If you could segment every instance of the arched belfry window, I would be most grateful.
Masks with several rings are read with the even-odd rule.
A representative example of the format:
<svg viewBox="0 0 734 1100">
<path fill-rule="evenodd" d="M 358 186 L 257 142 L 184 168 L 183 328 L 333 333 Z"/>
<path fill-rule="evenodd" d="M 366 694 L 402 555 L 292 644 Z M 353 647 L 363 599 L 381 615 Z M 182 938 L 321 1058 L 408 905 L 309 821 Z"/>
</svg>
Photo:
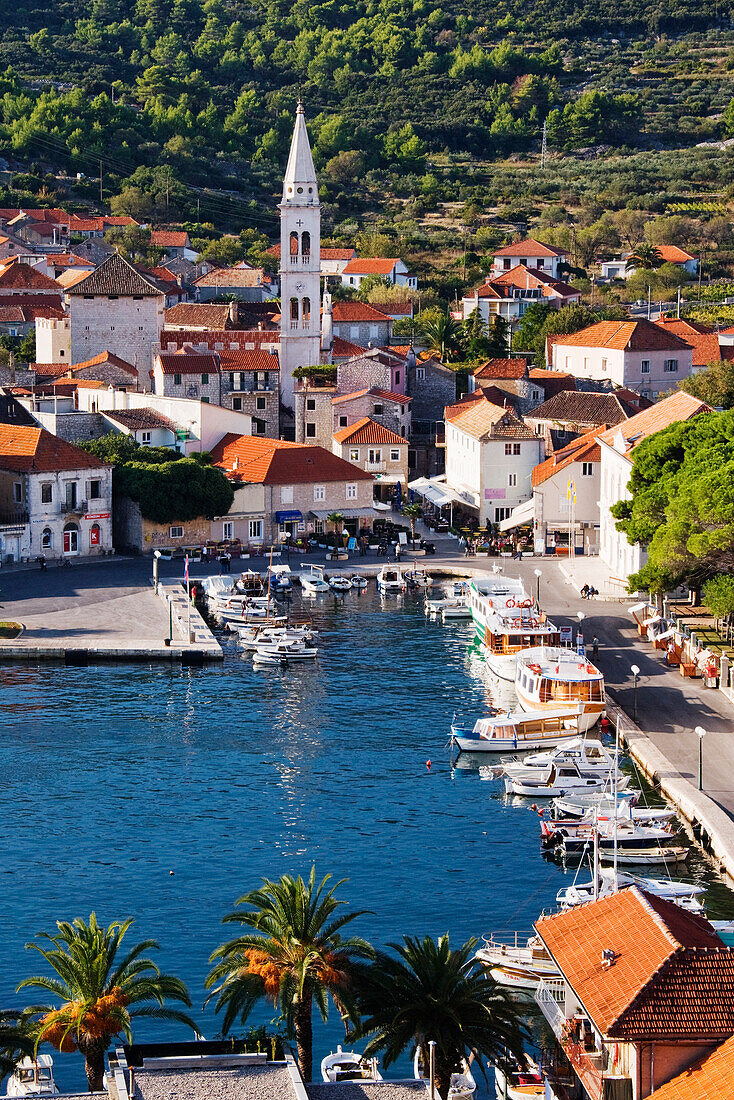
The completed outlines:
<svg viewBox="0 0 734 1100">
<path fill-rule="evenodd" d="M 311 239 L 309 231 L 304 231 L 301 236 L 301 251 L 304 262 L 308 262 L 310 260 L 311 246 Z"/>
<path fill-rule="evenodd" d="M 294 297 L 290 299 L 290 316 L 291 328 L 297 327 L 299 315 L 299 304 L 297 298 Z"/>
<path fill-rule="evenodd" d="M 299 240 L 298 233 L 293 230 L 290 234 L 289 243 L 290 259 L 291 263 L 296 263 L 298 258 L 299 248 Z"/>
<path fill-rule="evenodd" d="M 306 328 L 310 326 L 311 306 L 310 298 L 306 297 L 302 299 L 302 327 Z"/>
</svg>

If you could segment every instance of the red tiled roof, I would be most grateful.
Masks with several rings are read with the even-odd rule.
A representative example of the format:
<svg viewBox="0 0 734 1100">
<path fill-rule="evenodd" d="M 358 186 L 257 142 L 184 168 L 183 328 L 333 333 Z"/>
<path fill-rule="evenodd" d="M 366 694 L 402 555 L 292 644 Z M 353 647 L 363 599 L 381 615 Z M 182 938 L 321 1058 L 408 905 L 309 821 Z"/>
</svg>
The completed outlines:
<svg viewBox="0 0 734 1100">
<path fill-rule="evenodd" d="M 559 471 L 575 462 L 599 462 L 601 457 L 601 450 L 596 437 L 605 429 L 606 425 L 600 425 L 588 433 L 575 440 L 556 452 L 549 458 L 535 467 L 532 472 L 532 486 L 534 487 L 543 483 Z"/>
<path fill-rule="evenodd" d="M 59 290 L 58 285 L 55 281 L 34 267 L 13 258 L 5 263 L 0 270 L 0 292 L 9 290 L 24 289 L 39 291 L 48 291 L 58 294 Z"/>
<path fill-rule="evenodd" d="M 638 405 L 631 412 L 620 394 L 590 391 L 560 391 L 525 416 L 530 420 L 542 420 L 581 425 L 596 426 L 603 424 L 614 426 L 640 410 Z"/>
<path fill-rule="evenodd" d="M 109 351 L 105 351 L 87 360 L 76 363 L 72 365 L 71 370 L 74 373 L 107 363 L 120 369 L 128 373 L 133 377 L 137 377 L 139 372 L 134 366 L 120 357 Z"/>
<path fill-rule="evenodd" d="M 200 350 L 201 346 L 213 351 L 221 352 L 225 349 L 229 351 L 250 351 L 265 348 L 279 348 L 280 334 L 277 330 L 237 329 L 216 330 L 176 329 L 164 329 L 161 335 L 161 345 L 165 349 L 172 345 L 182 347 L 188 344 L 193 345 L 196 350 Z M 221 348 L 217 347 L 221 343 Z"/>
<path fill-rule="evenodd" d="M 549 258 L 568 256 L 569 253 L 562 249 L 529 238 L 516 243 L 508 245 L 494 252 L 493 256 L 506 257 Z"/>
<path fill-rule="evenodd" d="M 515 417 L 511 409 L 494 405 L 490 402 L 482 399 L 465 403 L 462 402 L 446 407 L 444 411 L 444 418 L 464 432 L 478 439 L 482 439 L 489 435 L 495 425 L 504 418 Z"/>
<path fill-rule="evenodd" d="M 558 392 L 566 390 L 576 391 L 576 377 L 569 373 L 543 369 L 544 368 L 530 368 L 529 377 L 531 381 L 539 383 L 543 388 L 546 399 Z"/>
<path fill-rule="evenodd" d="M 70 215 L 65 211 L 59 208 L 28 209 L 24 208 L 2 208 L 0 211 L 0 221 L 7 222 L 18 216 L 21 212 L 25 214 L 34 221 L 45 221 L 65 224 L 69 221 Z"/>
<path fill-rule="evenodd" d="M 108 409 L 102 410 L 103 415 L 133 430 L 156 428 L 164 428 L 171 431 L 176 431 L 176 423 L 156 410 L 146 407 L 140 408 L 117 410 L 119 409 Z"/>
<path fill-rule="evenodd" d="M 526 375 L 528 360 L 524 358 L 495 358 L 487 361 L 476 369 L 473 373 L 475 378 L 480 379 L 486 378 L 505 379 L 521 379 Z"/>
<path fill-rule="evenodd" d="M 490 283 L 494 288 L 511 286 L 521 289 L 541 289 L 544 297 L 549 297 L 552 291 L 563 298 L 580 297 L 580 292 L 568 284 L 553 278 L 550 274 L 536 269 L 532 269 L 520 264 L 492 278 Z"/>
<path fill-rule="evenodd" d="M 601 321 L 572 334 L 559 336 L 554 342 L 560 346 L 595 347 L 635 351 L 669 350 L 674 351 L 688 350 L 689 345 L 679 337 L 647 319 L 618 321 Z"/>
<path fill-rule="evenodd" d="M 643 440 L 679 421 L 686 421 L 701 413 L 713 411 L 705 402 L 683 391 L 679 391 L 645 409 L 618 425 L 609 429 L 598 437 L 601 442 L 613 447 L 620 434 L 624 443 L 624 453 L 627 454 Z"/>
<path fill-rule="evenodd" d="M 332 356 L 338 358 L 350 358 L 363 355 L 367 349 L 362 346 L 356 344 L 345 340 L 334 335 L 332 347 Z"/>
<path fill-rule="evenodd" d="M 400 444 L 407 444 L 407 440 L 369 417 L 364 417 L 353 424 L 334 433 L 333 438 L 339 443 L 349 442 L 354 444 L 383 445 L 396 446 Z"/>
<path fill-rule="evenodd" d="M 45 257 L 47 266 L 50 265 L 56 267 L 71 267 L 80 266 L 86 268 L 93 269 L 95 265 L 90 260 L 82 258 L 72 253 L 59 253 L 61 254 L 47 255 Z"/>
<path fill-rule="evenodd" d="M 734 1092 L 734 1035 L 712 1051 L 700 1058 L 685 1070 L 661 1086 L 657 1087 L 654 1094 L 657 1100 L 728 1100 Z"/>
<path fill-rule="evenodd" d="M 77 469 L 100 469 L 107 468 L 111 465 L 102 461 L 78 447 L 64 441 L 41 428 L 0 424 L 0 469 L 22 472 L 52 472 Z"/>
<path fill-rule="evenodd" d="M 669 263 L 683 264 L 687 261 L 696 259 L 696 257 L 675 245 L 657 245 L 657 249 L 661 256 L 664 262 Z"/>
<path fill-rule="evenodd" d="M 708 921 L 668 902 L 631 887 L 577 909 L 537 920 L 535 927 L 560 970 L 597 1028 L 606 1036 L 629 1039 L 726 1037 L 734 1032 L 734 949 L 726 948 Z M 615 952 L 613 964 L 605 964 L 604 951 Z"/>
<path fill-rule="evenodd" d="M 372 306 L 358 301 L 340 301 L 332 303 L 332 311 L 333 321 L 339 323 L 351 322 L 390 321 L 389 317 Z"/>
<path fill-rule="evenodd" d="M 23 323 L 26 319 L 24 312 L 21 306 L 0 306 L 0 323 Z"/>
<path fill-rule="evenodd" d="M 321 447 L 294 443 L 266 438 L 243 436 L 227 433 L 212 450 L 213 463 L 230 475 L 242 481 L 273 485 L 284 484 L 305 484 L 363 480 L 373 480 L 373 476 Z"/>
<path fill-rule="evenodd" d="M 658 326 L 682 339 L 693 348 L 692 365 L 696 367 L 703 367 L 710 363 L 734 358 L 734 346 L 720 346 L 717 333 L 702 325 L 694 325 L 682 319 L 662 318 L 655 322 Z"/>
<path fill-rule="evenodd" d="M 343 274 L 354 274 L 363 275 L 376 274 L 387 275 L 391 274 L 399 260 L 398 258 L 363 258 L 365 259 L 354 258 L 345 267 Z"/>
<path fill-rule="evenodd" d="M 384 401 L 401 404 L 409 404 L 413 398 L 407 395 L 384 390 L 378 387 L 371 387 L 345 394 L 338 394 L 332 398 L 332 404 L 336 404 L 368 396 L 377 397 Z"/>
<path fill-rule="evenodd" d="M 251 350 L 247 351 L 237 350 L 223 350 L 219 352 L 220 362 L 220 370 L 225 371 L 279 371 L 280 367 L 278 355 L 264 350 Z"/>
<path fill-rule="evenodd" d="M 192 352 L 182 349 L 176 352 L 162 352 L 156 355 L 156 360 L 160 365 L 163 374 L 186 374 L 219 373 L 220 365 L 220 358 L 218 353 L 212 352 Z"/>
<path fill-rule="evenodd" d="M 152 230 L 150 239 L 153 246 L 162 248 L 171 247 L 188 247 L 188 235 L 186 231 Z"/>
<path fill-rule="evenodd" d="M 194 280 L 194 285 L 201 287 L 214 288 L 238 287 L 253 288 L 263 285 L 270 286 L 271 281 L 262 268 L 249 268 L 231 267 L 225 269 L 217 268 Z"/>
</svg>

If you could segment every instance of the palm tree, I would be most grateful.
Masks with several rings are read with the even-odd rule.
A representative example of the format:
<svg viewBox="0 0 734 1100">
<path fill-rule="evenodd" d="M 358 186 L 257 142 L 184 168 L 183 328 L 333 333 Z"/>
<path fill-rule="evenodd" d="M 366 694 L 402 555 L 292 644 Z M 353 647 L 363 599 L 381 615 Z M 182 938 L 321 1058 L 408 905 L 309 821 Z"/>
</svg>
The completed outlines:
<svg viewBox="0 0 734 1100">
<path fill-rule="evenodd" d="M 434 315 L 430 315 L 424 318 L 419 318 L 420 333 L 429 351 L 436 354 L 441 361 L 449 361 L 457 358 L 461 350 L 462 342 L 462 328 L 460 323 L 456 321 L 447 312 Z"/>
<path fill-rule="evenodd" d="M 409 519 L 411 528 L 411 543 L 415 542 L 415 524 L 416 520 L 422 517 L 423 511 L 422 505 L 415 503 L 407 504 L 402 508 L 402 514 Z"/>
<path fill-rule="evenodd" d="M 343 533 L 345 518 L 342 512 L 335 511 L 328 514 L 326 521 L 334 526 L 335 540 L 335 546 L 338 547 Z"/>
<path fill-rule="evenodd" d="M 103 1088 L 104 1055 L 112 1038 L 121 1034 L 131 1041 L 131 1020 L 144 1017 L 180 1021 L 195 1030 L 195 1024 L 186 1013 L 164 1006 L 168 999 L 190 1006 L 191 1002 L 185 984 L 178 978 L 162 973 L 153 961 L 143 956 L 145 952 L 159 947 L 155 940 L 143 940 L 121 954 L 121 944 L 133 921 L 114 922 L 106 929 L 99 925 L 94 911 L 86 924 L 80 917 L 71 922 L 57 922 L 58 934 L 40 933 L 37 938 L 48 944 L 28 943 L 25 947 L 38 951 L 58 976 L 37 975 L 25 979 L 17 988 L 34 987 L 50 992 L 60 1003 L 34 1006 L 25 1010 L 24 1016 L 34 1021 L 36 1044 L 48 1042 L 61 1051 L 78 1051 L 83 1054 L 90 1093 Z"/>
<path fill-rule="evenodd" d="M 356 1020 L 352 974 L 356 960 L 372 957 L 372 949 L 365 941 L 353 937 L 342 939 L 340 930 L 365 911 L 357 911 L 334 916 L 343 902 L 333 896 L 344 879 L 327 891 L 328 874 L 317 887 L 313 866 L 308 881 L 286 874 L 278 881 L 263 880 L 263 886 L 238 899 L 237 906 L 247 906 L 223 917 L 223 923 L 237 923 L 254 930 L 256 934 L 245 934 L 220 946 L 209 959 L 215 964 L 207 979 L 207 987 L 213 990 L 210 997 L 216 997 L 216 1011 L 224 1010 L 223 1033 L 227 1033 L 237 1018 L 244 1022 L 259 999 L 268 997 L 283 1012 L 290 1034 L 295 1034 L 300 1071 L 307 1082 L 312 1077 L 312 1007 L 315 1002 L 323 1019 L 327 1020 L 329 996 L 345 1021 Z"/>
<path fill-rule="evenodd" d="M 30 1034 L 20 1024 L 20 1013 L 8 1011 L 0 1011 L 0 1083 L 8 1075 L 13 1072 L 17 1063 L 22 1055 L 32 1055 L 34 1051 L 34 1041 Z"/>
<path fill-rule="evenodd" d="M 520 1056 L 526 1036 L 516 1008 L 505 991 L 483 973 L 473 957 L 477 940 L 470 940 L 453 951 L 446 934 L 435 941 L 429 935 L 423 939 L 404 937 L 404 943 L 389 945 L 396 954 L 377 953 L 372 965 L 361 965 L 355 977 L 361 1022 L 350 1035 L 349 1039 L 369 1037 L 365 1058 L 381 1052 L 386 1067 L 393 1063 L 407 1050 L 412 1054 L 419 1047 L 424 1065 L 428 1065 L 428 1041 L 435 1040 L 435 1087 L 443 1100 L 447 1098 L 452 1074 L 470 1050 L 485 1058 L 504 1057 L 506 1050 Z"/>
<path fill-rule="evenodd" d="M 653 245 L 646 242 L 641 242 L 635 248 L 628 258 L 625 265 L 627 271 L 639 268 L 655 269 L 661 266 L 663 262 L 663 258 L 658 248 Z"/>
</svg>

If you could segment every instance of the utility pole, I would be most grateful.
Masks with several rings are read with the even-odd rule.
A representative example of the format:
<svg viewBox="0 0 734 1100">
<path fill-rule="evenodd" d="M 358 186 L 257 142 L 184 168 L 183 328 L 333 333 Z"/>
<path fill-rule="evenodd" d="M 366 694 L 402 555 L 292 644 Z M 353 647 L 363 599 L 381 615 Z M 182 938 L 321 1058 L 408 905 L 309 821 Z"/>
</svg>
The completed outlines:
<svg viewBox="0 0 734 1100">
<path fill-rule="evenodd" d="M 167 167 L 166 174 L 166 207 L 168 210 L 169 202 L 169 196 L 170 174 L 170 167 Z"/>
<path fill-rule="evenodd" d="M 200 198 L 197 198 L 197 226 L 200 225 Z"/>
<path fill-rule="evenodd" d="M 541 165 L 541 169 L 544 169 L 546 165 L 547 145 L 547 119 L 545 119 L 543 124 L 542 131 Z"/>
<path fill-rule="evenodd" d="M 466 281 L 466 255 L 467 237 L 467 233 L 465 230 L 464 234 L 463 247 L 463 280 Z"/>
<path fill-rule="evenodd" d="M 100 170 L 99 185 L 100 189 L 99 191 L 100 203 L 104 202 L 103 201 L 103 163 L 100 157 Z"/>
</svg>

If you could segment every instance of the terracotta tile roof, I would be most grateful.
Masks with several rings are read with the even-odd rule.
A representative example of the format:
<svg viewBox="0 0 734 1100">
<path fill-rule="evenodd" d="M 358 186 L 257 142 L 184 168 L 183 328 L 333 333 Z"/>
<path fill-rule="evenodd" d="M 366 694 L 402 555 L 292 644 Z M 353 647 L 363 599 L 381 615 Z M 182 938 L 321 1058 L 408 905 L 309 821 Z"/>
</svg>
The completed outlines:
<svg viewBox="0 0 734 1100">
<path fill-rule="evenodd" d="M 29 364 L 29 368 L 35 372 L 36 376 L 53 377 L 59 377 L 68 372 L 70 368 L 70 364 L 61 362 L 55 363 L 40 363 L 34 362 Z"/>
<path fill-rule="evenodd" d="M 686 262 L 697 258 L 688 252 L 674 245 L 658 245 L 657 248 L 664 262 L 682 264 Z"/>
<path fill-rule="evenodd" d="M 91 261 L 78 256 L 72 253 L 59 253 L 61 254 L 45 255 L 46 264 L 56 267 L 68 267 L 81 266 L 90 269 L 95 266 Z"/>
<path fill-rule="evenodd" d="M 108 257 L 93 271 L 67 290 L 70 295 L 114 295 L 126 297 L 158 297 L 162 292 L 145 278 L 116 251 Z"/>
<path fill-rule="evenodd" d="M 547 398 L 558 392 L 565 390 L 576 391 L 576 377 L 569 373 L 543 369 L 544 368 L 530 368 L 529 377 L 531 381 L 538 383 L 544 388 L 545 397 Z"/>
<path fill-rule="evenodd" d="M 87 277 L 88 271 L 73 268 L 69 268 L 60 273 L 55 280 L 59 286 L 66 290 L 80 282 L 83 279 Z"/>
<path fill-rule="evenodd" d="M 0 469 L 22 472 L 50 472 L 80 469 L 102 469 L 107 468 L 111 465 L 102 461 L 78 447 L 64 441 L 41 428 L 26 427 L 0 424 Z"/>
<path fill-rule="evenodd" d="M 395 446 L 403 444 L 407 446 L 407 440 L 369 417 L 364 417 L 353 424 L 334 433 L 333 438 L 339 443 L 349 442 L 354 444 L 383 445 Z"/>
<path fill-rule="evenodd" d="M 180 374 L 199 374 L 204 373 L 215 374 L 219 373 L 220 365 L 220 359 L 218 353 L 212 352 L 191 352 L 183 349 L 177 352 L 161 352 L 156 355 L 156 362 L 160 364 L 163 375 Z"/>
<path fill-rule="evenodd" d="M 671 903 L 631 887 L 573 910 L 538 920 L 535 927 L 563 975 L 602 1035 L 620 1038 L 695 1038 L 727 1036 L 734 1032 L 734 949 L 726 947 L 707 921 Z M 602 952 L 611 950 L 616 954 L 612 965 L 606 965 Z"/>
<path fill-rule="evenodd" d="M 495 358 L 487 361 L 476 369 L 473 373 L 474 377 L 478 379 L 522 379 L 527 373 L 528 360 L 524 358 Z"/>
<path fill-rule="evenodd" d="M 603 433 L 599 438 L 601 442 L 617 449 L 621 437 L 623 453 L 628 454 L 641 442 L 648 437 L 678 421 L 686 421 L 701 413 L 713 411 L 705 402 L 683 391 L 678 391 Z"/>
<path fill-rule="evenodd" d="M 687 350 L 689 346 L 684 340 L 672 333 L 666 331 L 658 325 L 646 319 L 619 321 L 604 321 L 596 323 L 575 333 L 560 336 L 553 342 L 559 346 L 598 347 L 619 350 L 642 351 L 666 350 L 677 351 Z"/>
<path fill-rule="evenodd" d="M 294 443 L 278 440 L 248 436 L 238 436 L 229 432 L 212 450 L 212 456 L 215 464 L 229 475 L 243 481 L 274 485 L 283 484 L 304 484 L 364 480 L 373 480 L 373 476 L 321 447 Z"/>
<path fill-rule="evenodd" d="M 133 377 L 137 377 L 139 372 L 134 366 L 120 357 L 109 351 L 105 351 L 87 360 L 72 364 L 71 371 L 75 374 L 83 370 L 87 370 L 108 363 L 128 373 Z"/>
<path fill-rule="evenodd" d="M 407 395 L 384 390 L 378 387 L 371 387 L 345 394 L 337 394 L 332 400 L 332 404 L 337 404 L 368 396 L 376 397 L 384 401 L 403 405 L 407 405 L 412 401 L 412 397 Z"/>
<path fill-rule="evenodd" d="M 26 319 L 23 310 L 20 306 L 0 306 L 0 323 L 24 323 Z"/>
<path fill-rule="evenodd" d="M 367 349 L 361 346 L 343 339 L 334 335 L 332 347 L 332 356 L 336 358 L 348 358 L 357 357 L 363 355 Z"/>
<path fill-rule="evenodd" d="M 341 301 L 332 303 L 332 311 L 333 321 L 337 323 L 380 321 L 385 322 L 391 319 L 371 305 L 357 301 Z"/>
<path fill-rule="evenodd" d="M 600 462 L 601 450 L 596 437 L 605 429 L 605 425 L 600 425 L 557 451 L 549 458 L 535 467 L 532 473 L 532 487 L 542 484 L 559 471 L 575 462 Z"/>
<path fill-rule="evenodd" d="M 165 248 L 168 247 L 178 247 L 180 248 L 189 247 L 189 242 L 188 233 L 184 231 L 151 230 L 151 244 L 155 247 Z"/>
<path fill-rule="evenodd" d="M 279 348 L 280 336 L 278 330 L 236 329 L 217 330 L 175 329 L 165 329 L 161 335 L 161 343 L 164 350 L 172 345 L 177 348 L 190 344 L 197 350 L 204 348 L 219 352 L 226 351 L 251 351 L 265 348 L 269 350 Z"/>
<path fill-rule="evenodd" d="M 141 408 L 118 410 L 102 410 L 104 416 L 133 430 L 157 428 L 164 428 L 174 432 L 177 426 L 175 422 L 153 409 L 145 407 Z"/>
<path fill-rule="evenodd" d="M 505 286 L 498 289 L 493 286 L 491 281 L 486 280 L 483 284 L 467 293 L 463 297 L 463 301 L 469 301 L 475 298 L 488 298 L 494 300 L 499 300 L 511 296 L 509 291 Z"/>
<path fill-rule="evenodd" d="M 601 393 L 590 391 L 561 391 L 527 414 L 526 419 L 533 420 L 543 420 L 584 425 L 602 425 L 613 426 L 635 414 L 637 410 L 630 410 L 616 393 Z"/>
<path fill-rule="evenodd" d="M 494 405 L 490 402 L 483 399 L 466 403 L 462 402 L 446 407 L 444 413 L 445 420 L 466 433 L 477 439 L 482 440 L 489 437 L 496 425 L 504 419 L 517 420 L 511 409 Z"/>
<path fill-rule="evenodd" d="M 0 292 L 12 290 L 33 290 L 37 292 L 47 291 L 58 295 L 58 286 L 55 281 L 36 268 L 13 258 L 5 263 L 0 269 Z"/>
<path fill-rule="evenodd" d="M 207 303 L 203 304 L 185 303 L 179 303 L 165 311 L 165 327 L 192 328 L 202 327 L 214 330 L 225 330 L 230 314 L 228 304 L 219 304 Z"/>
<path fill-rule="evenodd" d="M 149 270 L 156 279 L 164 282 L 177 284 L 177 275 L 166 266 L 157 266 Z"/>
<path fill-rule="evenodd" d="M 73 215 L 68 220 L 70 234 L 81 232 L 104 232 L 110 229 L 138 225 L 137 221 L 129 216 L 91 216 L 86 218 Z"/>
<path fill-rule="evenodd" d="M 703 334 L 712 333 L 715 331 L 713 327 L 686 319 L 669 316 L 662 316 L 655 323 L 681 337 L 682 339 L 687 340 L 689 334 Z"/>
<path fill-rule="evenodd" d="M 404 316 L 412 316 L 413 310 L 412 302 L 396 302 L 391 304 L 386 308 L 391 316 L 395 315 Z"/>
<path fill-rule="evenodd" d="M 59 208 L 28 209 L 24 208 L 2 208 L 0 211 L 0 221 L 4 222 L 8 222 L 12 220 L 22 213 L 26 215 L 34 221 L 44 221 L 67 224 L 71 216 L 67 212 Z"/>
<path fill-rule="evenodd" d="M 343 273 L 347 275 L 351 274 L 364 275 L 375 274 L 388 275 L 392 273 L 397 263 L 400 262 L 398 258 L 366 258 L 362 259 L 356 258 L 351 260 L 346 266 Z"/>
<path fill-rule="evenodd" d="M 220 370 L 225 371 L 279 371 L 280 367 L 278 355 L 264 350 L 251 350 L 247 351 L 237 350 L 223 350 L 219 352 L 220 362 Z"/>
<path fill-rule="evenodd" d="M 654 1091 L 656 1100 L 726 1100 L 732 1096 L 734 1077 L 734 1035 L 712 1051 L 696 1061 L 688 1068 Z"/>
<path fill-rule="evenodd" d="M 702 325 L 694 325 L 682 319 L 662 318 L 655 323 L 667 332 L 671 332 L 693 347 L 692 363 L 694 367 L 702 367 L 712 362 L 718 362 L 724 359 L 734 358 L 734 346 L 719 346 L 718 334 Z"/>
<path fill-rule="evenodd" d="M 214 288 L 240 287 L 247 288 L 252 288 L 264 285 L 270 287 L 271 281 L 262 268 L 247 268 L 232 267 L 225 269 L 217 268 L 198 278 L 194 281 L 194 285 L 201 287 Z"/>
<path fill-rule="evenodd" d="M 541 289 L 544 297 L 549 297 L 554 293 L 564 298 L 580 297 L 580 292 L 568 284 L 554 278 L 545 272 L 532 269 L 520 264 L 492 278 L 491 285 L 495 288 L 512 286 L 522 290 L 527 289 Z"/>
<path fill-rule="evenodd" d="M 512 257 L 545 258 L 562 257 L 570 255 L 565 250 L 548 245 L 531 238 L 509 245 L 493 252 L 494 257 Z"/>
</svg>

